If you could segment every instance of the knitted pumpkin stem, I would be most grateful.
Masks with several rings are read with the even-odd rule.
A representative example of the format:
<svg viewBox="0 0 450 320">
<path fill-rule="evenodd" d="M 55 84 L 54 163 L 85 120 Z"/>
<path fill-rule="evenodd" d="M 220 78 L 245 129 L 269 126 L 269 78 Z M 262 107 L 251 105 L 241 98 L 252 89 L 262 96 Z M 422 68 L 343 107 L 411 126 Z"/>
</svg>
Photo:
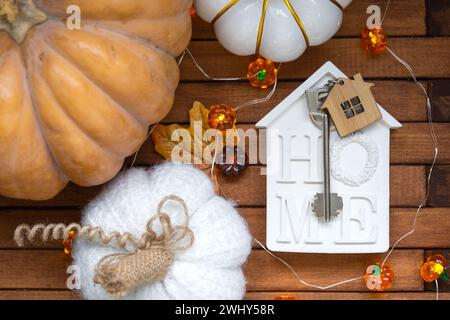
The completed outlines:
<svg viewBox="0 0 450 320">
<path fill-rule="evenodd" d="M 26 35 L 34 26 L 42 23 L 47 20 L 47 15 L 35 6 L 33 0 L 0 0 L 0 30 L 6 31 L 17 43 L 21 43 L 25 39 Z"/>
</svg>

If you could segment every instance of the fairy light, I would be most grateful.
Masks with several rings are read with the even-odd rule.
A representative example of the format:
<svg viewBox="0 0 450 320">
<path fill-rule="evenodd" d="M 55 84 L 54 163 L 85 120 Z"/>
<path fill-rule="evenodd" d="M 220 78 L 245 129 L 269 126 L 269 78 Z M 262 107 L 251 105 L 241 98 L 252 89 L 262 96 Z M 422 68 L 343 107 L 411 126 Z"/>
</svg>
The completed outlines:
<svg viewBox="0 0 450 320">
<path fill-rule="evenodd" d="M 361 38 L 363 46 L 368 53 L 372 54 L 376 54 L 378 55 L 383 53 L 386 49 L 388 45 L 388 38 L 387 34 L 381 26 L 380 26 L 372 29 L 370 29 L 367 27 L 363 30 L 361 34 Z"/>
<path fill-rule="evenodd" d="M 364 277 L 365 282 L 368 289 L 374 291 L 384 291 L 391 288 L 393 283 L 395 275 L 393 269 L 389 266 L 385 264 L 382 268 L 379 263 L 368 267 L 366 271 L 366 275 Z"/>
<path fill-rule="evenodd" d="M 75 238 L 77 234 L 78 233 L 74 230 L 72 230 L 68 232 L 68 238 L 67 238 L 63 240 L 64 252 L 66 255 L 71 256 L 72 254 L 73 245 L 73 241 Z"/>
<path fill-rule="evenodd" d="M 285 295 L 280 295 L 275 298 L 275 300 L 280 300 L 291 301 L 298 300 L 296 296 L 287 294 L 283 294 Z"/>
<path fill-rule="evenodd" d="M 189 10 L 189 14 L 191 17 L 192 18 L 196 18 L 197 16 L 197 12 L 194 6 L 191 6 Z"/>
<path fill-rule="evenodd" d="M 217 117 L 219 122 L 223 122 L 225 119 L 225 114 L 222 113 L 217 116 L 219 117 Z"/>
<path fill-rule="evenodd" d="M 278 73 L 278 69 L 272 61 L 265 59 L 261 57 L 257 57 L 257 59 L 249 63 L 248 67 L 248 71 L 247 78 L 252 86 L 256 88 L 265 89 L 274 86 Z"/>
<path fill-rule="evenodd" d="M 217 129 L 221 131 L 226 131 L 224 130 L 232 129 L 235 125 L 237 120 L 236 117 L 236 110 L 232 107 L 226 104 L 215 105 L 210 107 L 208 114 L 208 124 L 210 128 Z"/>
<path fill-rule="evenodd" d="M 438 279 L 441 279 L 445 281 L 449 281 L 449 277 L 446 272 L 447 263 L 445 258 L 441 255 L 435 255 L 428 257 L 421 267 L 420 274 L 422 278 L 425 282 L 432 282 Z"/>
</svg>

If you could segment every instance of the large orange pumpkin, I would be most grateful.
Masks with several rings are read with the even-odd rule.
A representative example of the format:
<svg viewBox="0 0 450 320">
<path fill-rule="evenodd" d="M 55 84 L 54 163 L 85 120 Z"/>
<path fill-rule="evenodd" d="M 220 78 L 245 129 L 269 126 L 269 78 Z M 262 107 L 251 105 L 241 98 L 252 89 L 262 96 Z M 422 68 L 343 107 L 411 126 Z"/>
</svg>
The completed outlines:
<svg viewBox="0 0 450 320">
<path fill-rule="evenodd" d="M 188 45 L 191 35 L 191 22 L 189 11 L 193 0 L 0 0 L 0 41 L 0 194 L 8 197 L 37 200 L 49 199 L 60 192 L 70 180 L 81 186 L 97 185 L 112 179 L 121 168 L 126 157 L 136 152 L 145 140 L 149 125 L 161 120 L 171 108 L 179 78 L 179 70 L 175 59 Z M 76 4 L 81 10 L 81 30 L 69 30 L 66 24 L 67 7 Z"/>
</svg>

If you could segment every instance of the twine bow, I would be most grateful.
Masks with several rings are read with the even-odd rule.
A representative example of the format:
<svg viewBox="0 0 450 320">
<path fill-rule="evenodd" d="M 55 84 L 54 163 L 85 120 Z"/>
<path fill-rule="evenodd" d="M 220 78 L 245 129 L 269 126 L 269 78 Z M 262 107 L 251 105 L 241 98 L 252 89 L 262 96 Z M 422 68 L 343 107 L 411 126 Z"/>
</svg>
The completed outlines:
<svg viewBox="0 0 450 320">
<path fill-rule="evenodd" d="M 139 238 L 134 237 L 130 232 L 121 233 L 116 231 L 109 234 L 105 233 L 101 227 L 85 226 L 74 224 L 67 226 L 63 224 L 37 225 L 31 228 L 27 225 L 21 225 L 16 229 L 14 238 L 19 246 L 23 246 L 25 239 L 32 242 L 40 237 L 43 241 L 67 239 L 70 230 L 77 230 L 77 237 L 85 237 L 92 241 L 98 240 L 105 246 L 116 240 L 116 246 L 123 249 L 130 245 L 135 248 L 133 252 L 111 254 L 104 257 L 97 263 L 94 278 L 94 283 L 99 284 L 109 293 L 116 297 L 123 297 L 132 289 L 146 283 L 153 283 L 164 279 L 174 259 L 174 255 L 190 248 L 194 241 L 194 235 L 189 226 L 189 214 L 187 206 L 183 199 L 174 195 L 163 197 L 158 206 L 157 214 L 148 220 L 146 227 L 146 232 Z M 164 204 L 170 200 L 176 201 L 183 207 L 185 218 L 184 224 L 179 226 L 172 226 L 170 217 L 162 211 Z M 163 231 L 158 235 L 153 229 L 153 224 L 158 218 Z"/>
<path fill-rule="evenodd" d="M 162 280 L 173 262 L 174 254 L 184 251 L 192 246 L 194 239 L 194 234 L 189 228 L 189 216 L 187 207 L 185 201 L 177 196 L 171 195 L 162 199 L 158 206 L 157 214 L 147 222 L 146 231 L 139 241 L 133 241 L 133 238 L 129 239 L 136 249 L 134 252 L 113 254 L 105 256 L 98 262 L 95 273 L 94 282 L 101 285 L 108 292 L 114 296 L 122 297 L 128 293 L 130 289 L 146 283 L 153 283 Z M 162 212 L 163 205 L 170 200 L 174 200 L 181 204 L 184 210 L 185 217 L 185 221 L 184 225 L 178 226 L 172 226 L 171 219 L 167 214 Z M 158 217 L 163 229 L 161 234 L 158 236 L 152 227 L 154 222 Z"/>
</svg>

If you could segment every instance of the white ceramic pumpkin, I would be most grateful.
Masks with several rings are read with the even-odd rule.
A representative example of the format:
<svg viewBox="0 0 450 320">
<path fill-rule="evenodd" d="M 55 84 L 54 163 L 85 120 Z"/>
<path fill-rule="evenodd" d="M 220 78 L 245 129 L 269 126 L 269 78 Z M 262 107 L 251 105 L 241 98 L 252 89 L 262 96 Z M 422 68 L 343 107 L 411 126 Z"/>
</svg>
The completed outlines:
<svg viewBox="0 0 450 320">
<path fill-rule="evenodd" d="M 196 10 L 201 18 L 213 24 L 218 41 L 228 50 L 234 54 L 244 56 L 258 54 L 267 59 L 278 62 L 286 62 L 295 60 L 302 55 L 308 46 L 316 46 L 324 43 L 334 36 L 341 26 L 343 18 L 343 11 L 353 0 L 220 0 L 195 0 Z"/>
</svg>

